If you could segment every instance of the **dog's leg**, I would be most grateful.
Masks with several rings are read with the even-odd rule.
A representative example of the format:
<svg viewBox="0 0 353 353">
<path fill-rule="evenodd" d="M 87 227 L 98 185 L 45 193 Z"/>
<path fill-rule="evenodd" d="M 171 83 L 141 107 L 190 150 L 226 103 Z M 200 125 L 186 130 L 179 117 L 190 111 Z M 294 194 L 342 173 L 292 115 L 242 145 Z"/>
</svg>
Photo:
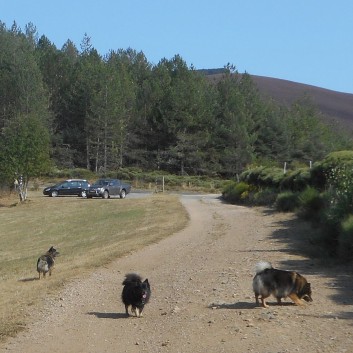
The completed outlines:
<svg viewBox="0 0 353 353">
<path fill-rule="evenodd" d="M 140 317 L 140 312 L 138 307 L 135 307 L 135 313 L 136 317 Z"/>
<path fill-rule="evenodd" d="M 125 304 L 126 316 L 129 316 L 128 307 L 130 306 L 126 305 Z"/>
<path fill-rule="evenodd" d="M 256 305 L 259 306 L 260 305 L 259 300 L 258 296 L 259 298 L 259 294 L 255 293 L 255 294 Z"/>
<path fill-rule="evenodd" d="M 263 296 L 261 298 L 262 305 L 264 308 L 268 308 L 270 306 L 266 303 L 265 299 L 268 298 Z"/>
<path fill-rule="evenodd" d="M 293 293 L 289 295 L 290 299 L 297 305 L 302 306 L 304 306 L 304 304 L 302 300 L 300 300 L 300 298 L 296 295 L 298 294 Z"/>
<path fill-rule="evenodd" d="M 278 305 L 282 305 L 281 298 L 282 297 L 277 297 L 277 301 Z"/>
</svg>

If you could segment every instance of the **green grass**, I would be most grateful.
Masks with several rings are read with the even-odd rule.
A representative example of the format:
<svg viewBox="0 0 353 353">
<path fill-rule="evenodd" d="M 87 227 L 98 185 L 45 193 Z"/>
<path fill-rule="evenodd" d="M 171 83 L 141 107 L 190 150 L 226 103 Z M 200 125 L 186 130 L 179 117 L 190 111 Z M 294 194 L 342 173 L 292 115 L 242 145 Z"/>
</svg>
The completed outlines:
<svg viewBox="0 0 353 353">
<path fill-rule="evenodd" d="M 96 267 L 104 265 L 125 254 L 162 239 L 183 228 L 189 219 L 177 196 L 159 195 L 138 199 L 86 199 L 75 197 L 62 197 L 54 198 L 44 197 L 40 191 L 31 191 L 26 203 L 20 204 L 15 198 L 9 203 L 1 203 L 0 214 L 0 293 L 0 340 L 13 335 L 24 327 L 26 319 L 24 314 L 29 306 L 40 305 L 40 297 L 63 285 L 67 281 Z M 52 277 L 37 281 L 36 262 L 38 257 L 49 249 L 52 244 L 60 252 Z"/>
</svg>

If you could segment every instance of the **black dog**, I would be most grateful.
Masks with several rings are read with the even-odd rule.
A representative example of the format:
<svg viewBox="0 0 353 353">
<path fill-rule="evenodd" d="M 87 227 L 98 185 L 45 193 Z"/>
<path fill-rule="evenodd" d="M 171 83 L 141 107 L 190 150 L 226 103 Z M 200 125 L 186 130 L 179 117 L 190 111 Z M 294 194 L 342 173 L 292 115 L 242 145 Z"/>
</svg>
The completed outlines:
<svg viewBox="0 0 353 353">
<path fill-rule="evenodd" d="M 151 292 L 150 285 L 147 278 L 142 283 L 142 278 L 138 275 L 134 273 L 126 274 L 125 279 L 122 283 L 124 287 L 122 293 L 122 300 L 125 306 L 126 314 L 128 317 L 129 315 L 128 309 L 131 305 L 131 310 L 135 315 L 137 317 L 141 317 L 145 304 L 147 304 L 150 298 Z"/>
<path fill-rule="evenodd" d="M 59 255 L 59 252 L 52 246 L 47 252 L 47 253 L 38 258 L 37 265 L 37 270 L 39 274 L 39 280 L 42 272 L 43 276 L 44 278 L 46 274 L 48 271 L 50 277 L 54 267 L 55 261 L 55 257 Z"/>
</svg>

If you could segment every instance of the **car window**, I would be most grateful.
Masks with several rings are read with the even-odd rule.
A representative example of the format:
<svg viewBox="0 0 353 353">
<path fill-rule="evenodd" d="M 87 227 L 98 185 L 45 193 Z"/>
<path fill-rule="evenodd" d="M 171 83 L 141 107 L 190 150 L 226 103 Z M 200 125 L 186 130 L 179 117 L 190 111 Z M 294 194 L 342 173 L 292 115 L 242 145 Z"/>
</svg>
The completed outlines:
<svg viewBox="0 0 353 353">
<path fill-rule="evenodd" d="M 69 187 L 69 182 L 65 182 L 60 185 L 61 188 L 65 188 Z"/>
<path fill-rule="evenodd" d="M 75 188 L 77 188 L 79 185 L 80 184 L 76 181 L 72 181 L 70 184 L 70 187 Z"/>
</svg>

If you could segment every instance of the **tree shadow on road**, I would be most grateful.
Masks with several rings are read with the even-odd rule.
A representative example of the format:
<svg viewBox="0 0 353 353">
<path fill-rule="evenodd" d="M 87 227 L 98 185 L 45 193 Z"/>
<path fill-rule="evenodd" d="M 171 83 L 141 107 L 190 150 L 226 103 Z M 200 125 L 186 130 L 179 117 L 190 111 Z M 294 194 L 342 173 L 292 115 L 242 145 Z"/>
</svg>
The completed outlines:
<svg viewBox="0 0 353 353">
<path fill-rule="evenodd" d="M 332 289 L 332 294 L 328 297 L 338 305 L 343 306 L 342 311 L 334 316 L 340 319 L 353 320 L 353 313 L 352 308 L 348 306 L 353 305 L 353 264 L 340 264 L 334 259 L 329 257 L 327 253 L 315 242 L 315 238 L 320 230 L 313 227 L 310 223 L 300 219 L 294 215 L 290 215 L 281 221 L 275 221 L 273 225 L 274 230 L 271 236 L 271 240 L 282 245 L 280 252 L 289 255 L 288 258 L 284 258 L 278 265 L 283 269 L 296 271 L 307 277 L 310 282 L 310 276 L 320 277 L 325 279 L 324 287 Z M 319 289 L 315 289 L 315 284 L 312 283 L 313 297 L 320 295 Z M 264 216 L 268 216 L 273 214 L 273 210 L 263 210 Z M 301 257 L 299 259 L 291 258 L 290 255 L 296 255 Z M 348 310 L 344 312 L 344 305 Z"/>
</svg>

